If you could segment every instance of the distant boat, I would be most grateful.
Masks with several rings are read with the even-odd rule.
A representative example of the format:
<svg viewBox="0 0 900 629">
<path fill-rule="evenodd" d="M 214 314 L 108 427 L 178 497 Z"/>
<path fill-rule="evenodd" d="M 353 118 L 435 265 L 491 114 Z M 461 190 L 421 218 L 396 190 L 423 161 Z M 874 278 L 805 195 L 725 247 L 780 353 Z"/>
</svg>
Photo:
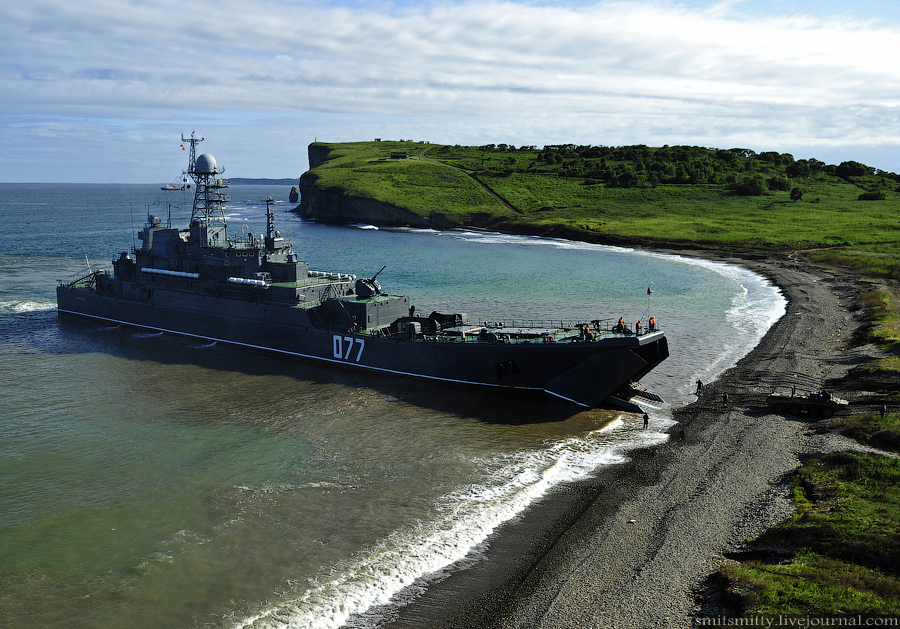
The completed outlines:
<svg viewBox="0 0 900 629">
<path fill-rule="evenodd" d="M 161 190 L 170 191 L 174 191 L 183 189 L 181 187 L 174 184 L 167 184 L 163 186 L 162 185 Z"/>
</svg>

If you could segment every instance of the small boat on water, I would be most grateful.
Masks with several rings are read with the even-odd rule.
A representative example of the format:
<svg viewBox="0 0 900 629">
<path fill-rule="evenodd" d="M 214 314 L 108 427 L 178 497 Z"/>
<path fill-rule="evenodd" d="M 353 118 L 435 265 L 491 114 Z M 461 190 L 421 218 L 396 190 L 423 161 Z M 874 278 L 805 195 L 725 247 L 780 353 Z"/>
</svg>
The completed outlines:
<svg viewBox="0 0 900 629">
<path fill-rule="evenodd" d="M 196 155 L 196 145 L 203 139 L 192 136 L 181 140 L 191 145 L 187 174 L 195 184 L 191 221 L 186 229 L 175 228 L 151 214 L 138 234 L 141 246 L 120 253 L 109 269 L 90 270 L 87 275 L 59 283 L 57 294 L 59 312 L 141 327 L 358 369 L 461 384 L 546 393 L 584 407 L 594 407 L 608 399 L 639 409 L 642 401 L 658 406 L 660 398 L 642 391 L 638 381 L 669 356 L 666 336 L 652 317 L 633 331 L 611 320 L 573 321 L 520 321 L 498 316 L 491 322 L 470 322 L 466 314 L 417 314 L 408 297 L 384 292 L 376 277 L 360 278 L 350 273 L 311 270 L 279 232 L 267 200 L 267 233 L 229 235 L 225 217 L 228 183 L 212 154 Z"/>
<path fill-rule="evenodd" d="M 161 186 L 161 190 L 168 191 L 174 191 L 181 190 L 182 188 L 174 184 L 167 184 L 163 186 Z"/>
</svg>

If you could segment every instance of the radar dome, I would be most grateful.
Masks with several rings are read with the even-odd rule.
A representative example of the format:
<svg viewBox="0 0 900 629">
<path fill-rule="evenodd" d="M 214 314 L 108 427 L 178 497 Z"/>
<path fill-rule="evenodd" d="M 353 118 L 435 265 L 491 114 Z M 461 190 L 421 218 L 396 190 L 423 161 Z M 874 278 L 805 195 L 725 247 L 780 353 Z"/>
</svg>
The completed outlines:
<svg viewBox="0 0 900 629">
<path fill-rule="evenodd" d="M 202 154 L 196 158 L 195 168 L 195 172 L 205 174 L 214 174 L 217 172 L 216 167 L 216 160 L 211 154 Z"/>
</svg>

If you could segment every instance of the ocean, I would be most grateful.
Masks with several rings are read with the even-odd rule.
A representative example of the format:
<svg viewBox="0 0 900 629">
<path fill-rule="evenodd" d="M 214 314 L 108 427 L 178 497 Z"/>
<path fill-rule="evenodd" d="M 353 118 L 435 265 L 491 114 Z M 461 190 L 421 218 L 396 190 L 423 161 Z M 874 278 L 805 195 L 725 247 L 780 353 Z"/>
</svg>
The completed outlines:
<svg viewBox="0 0 900 629">
<path fill-rule="evenodd" d="M 0 194 L 0 626 L 28 628 L 371 627 L 443 576 L 479 560 L 493 533 L 561 484 L 574 482 L 627 460 L 630 450 L 665 440 L 674 420 L 664 411 L 653 414 L 646 432 L 639 416 L 614 410 L 572 411 L 565 403 L 371 374 L 257 354 L 215 343 L 57 315 L 54 290 L 58 281 L 82 275 L 131 248 L 149 213 L 183 227 L 191 213 L 189 192 L 162 192 L 157 185 L 1 185 Z M 265 195 L 275 197 L 278 228 L 313 269 L 372 275 L 386 265 L 378 279 L 387 292 L 411 295 L 418 312 L 465 312 L 472 320 L 638 318 L 652 313 L 667 332 L 671 356 L 642 382 L 676 406 L 692 401 L 696 380 L 710 381 L 754 347 L 785 309 L 785 300 L 768 281 L 740 267 L 637 250 L 473 230 L 377 229 L 370 225 L 328 226 L 299 220 L 287 199 L 289 187 L 233 186 L 228 214 L 230 233 L 265 231 Z"/>
</svg>

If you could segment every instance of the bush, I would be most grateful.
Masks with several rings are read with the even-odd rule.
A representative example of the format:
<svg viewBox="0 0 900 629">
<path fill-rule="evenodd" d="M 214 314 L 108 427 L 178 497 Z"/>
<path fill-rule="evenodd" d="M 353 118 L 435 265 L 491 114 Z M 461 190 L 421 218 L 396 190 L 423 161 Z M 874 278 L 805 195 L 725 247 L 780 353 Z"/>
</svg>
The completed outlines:
<svg viewBox="0 0 900 629">
<path fill-rule="evenodd" d="M 765 194 L 768 190 L 765 182 L 760 174 L 755 176 L 747 177 L 741 179 L 731 186 L 734 193 L 743 196 L 760 196 Z"/>
<path fill-rule="evenodd" d="M 768 189 L 773 190 L 787 191 L 791 190 L 791 180 L 785 175 L 781 175 L 779 176 L 774 176 L 767 181 Z"/>
<path fill-rule="evenodd" d="M 860 194 L 858 197 L 858 200 L 863 201 L 881 201 L 886 199 L 886 195 L 884 191 L 880 190 L 876 191 L 872 191 Z"/>
</svg>

